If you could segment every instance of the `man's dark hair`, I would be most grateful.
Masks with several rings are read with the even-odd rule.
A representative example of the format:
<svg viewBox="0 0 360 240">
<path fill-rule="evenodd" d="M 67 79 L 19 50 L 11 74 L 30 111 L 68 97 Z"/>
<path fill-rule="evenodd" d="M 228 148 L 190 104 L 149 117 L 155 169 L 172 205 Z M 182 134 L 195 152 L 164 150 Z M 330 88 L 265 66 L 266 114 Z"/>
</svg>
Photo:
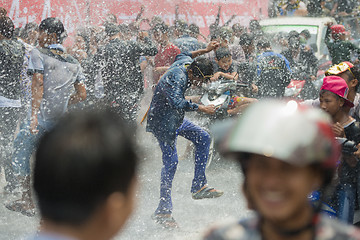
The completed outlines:
<svg viewBox="0 0 360 240">
<path fill-rule="evenodd" d="M 122 34 L 126 35 L 130 34 L 130 30 L 128 25 L 123 23 L 124 24 L 119 24 L 118 26 L 119 30 Z"/>
<path fill-rule="evenodd" d="M 290 38 L 294 38 L 292 37 L 299 38 L 300 37 L 298 32 L 294 30 L 293 30 L 289 32 L 288 36 L 288 40 L 290 40 Z"/>
<path fill-rule="evenodd" d="M 254 42 L 254 36 L 251 34 L 245 33 L 241 35 L 239 39 L 239 44 L 242 46 L 249 46 L 253 44 Z"/>
<path fill-rule="evenodd" d="M 64 42 L 63 41 L 67 36 L 66 32 L 65 31 L 63 23 L 57 18 L 50 17 L 43 20 L 42 21 L 39 26 L 39 30 L 42 31 L 44 31 L 48 34 L 56 33 L 57 41 L 60 43 Z"/>
<path fill-rule="evenodd" d="M 37 197 L 40 211 L 43 218 L 62 224 L 80 225 L 86 222 L 96 209 L 103 204 L 107 197 L 115 192 L 127 194 L 130 186 L 135 176 L 138 160 L 132 135 L 128 132 L 128 128 L 118 114 L 103 110 L 98 112 L 80 112 L 69 115 L 63 119 L 49 132 L 42 137 L 37 150 L 34 171 L 34 187 Z"/>
<path fill-rule="evenodd" d="M 185 21 L 181 20 L 176 20 L 174 24 L 175 28 L 179 33 L 184 34 L 188 31 L 188 25 Z"/>
<path fill-rule="evenodd" d="M 153 32 L 158 31 L 160 31 L 162 33 L 167 33 L 169 32 L 169 28 L 168 25 L 167 25 L 164 23 L 157 23 L 152 29 Z"/>
<path fill-rule="evenodd" d="M 217 60 L 221 60 L 223 58 L 227 57 L 232 56 L 232 55 L 228 47 L 221 47 L 215 51 L 215 56 Z"/>
<path fill-rule="evenodd" d="M 118 25 L 113 23 L 106 23 L 105 26 L 105 32 L 108 37 L 114 36 L 115 35 L 119 33 L 120 31 L 120 29 Z"/>
<path fill-rule="evenodd" d="M 256 43 L 257 48 L 263 49 L 271 47 L 270 41 L 264 38 L 262 38 L 258 40 L 257 45 Z"/>
<path fill-rule="evenodd" d="M 233 33 L 231 28 L 223 27 L 219 30 L 219 35 L 222 40 L 230 40 L 230 37 L 231 39 Z"/>
<path fill-rule="evenodd" d="M 347 73 L 351 79 L 357 79 L 359 83 L 356 85 L 355 90 L 357 92 L 358 92 L 360 83 L 360 64 L 357 64 L 356 66 L 355 64 L 353 68 L 351 68 L 351 72 L 349 71 L 347 71 Z"/>
<path fill-rule="evenodd" d="M 1 7 L 0 8 L 0 17 L 5 17 L 7 14 L 7 10 L 5 8 Z"/>
<path fill-rule="evenodd" d="M 6 17 L 0 17 L 0 34 L 6 38 L 11 39 L 13 35 L 14 29 L 15 29 L 14 26 L 13 22 L 10 18 L 5 16 Z"/>
<path fill-rule="evenodd" d="M 212 76 L 214 74 L 213 65 L 211 61 L 207 58 L 203 57 L 199 57 L 195 59 L 189 67 L 189 69 L 191 69 L 194 77 L 203 78 L 205 77 L 203 76 L 207 76 L 206 78 L 205 80 L 208 80 L 209 78 L 208 76 Z"/>
<path fill-rule="evenodd" d="M 236 23 L 232 25 L 232 28 L 233 32 L 244 32 L 245 30 L 245 28 L 244 27 L 239 24 L 241 23 Z"/>
<path fill-rule="evenodd" d="M 193 23 L 189 25 L 189 32 L 195 34 L 199 34 L 200 33 L 200 29 L 198 25 L 197 27 L 197 25 Z"/>
<path fill-rule="evenodd" d="M 261 30 L 261 26 L 258 20 L 252 19 L 254 20 L 251 20 L 249 24 L 249 28 L 250 32 L 254 32 L 260 30 Z"/>
<path fill-rule="evenodd" d="M 305 36 L 305 38 L 309 39 L 311 36 L 310 32 L 308 31 L 310 30 L 305 29 L 299 33 Z"/>
<path fill-rule="evenodd" d="M 39 30 L 39 26 L 34 22 L 30 22 L 26 24 L 24 28 L 21 29 L 20 34 L 20 38 L 25 39 L 27 39 L 29 35 L 29 33 L 33 31 L 37 31 Z"/>
<path fill-rule="evenodd" d="M 117 18 L 115 14 L 110 13 L 106 15 L 106 18 L 104 24 L 105 25 L 109 23 L 117 24 Z"/>
</svg>

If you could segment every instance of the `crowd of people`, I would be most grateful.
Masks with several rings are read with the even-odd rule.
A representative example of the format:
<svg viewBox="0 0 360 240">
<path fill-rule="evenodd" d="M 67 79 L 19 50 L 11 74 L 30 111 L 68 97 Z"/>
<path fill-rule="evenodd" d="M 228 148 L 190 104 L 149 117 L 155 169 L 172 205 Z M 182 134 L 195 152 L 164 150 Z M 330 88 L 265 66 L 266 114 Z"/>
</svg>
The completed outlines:
<svg viewBox="0 0 360 240">
<path fill-rule="evenodd" d="M 51 239 L 47 234 L 53 230 L 56 234 L 83 239 L 109 239 L 117 233 L 132 211 L 138 158 L 135 152 L 134 134 L 127 129 L 137 129 L 140 102 L 146 90 L 153 94 L 146 117 L 147 121 L 146 130 L 154 135 L 162 152 L 162 162 L 159 204 L 151 218 L 166 229 L 179 227 L 172 215 L 173 209 L 171 194 L 173 180 L 179 163 L 176 145 L 179 134 L 194 144 L 195 171 L 190 191 L 194 200 L 222 197 L 223 191 L 207 185 L 206 169 L 211 139 L 211 134 L 185 117 L 187 112 L 200 112 L 210 115 L 216 114 L 217 106 L 201 104 L 197 95 L 207 83 L 219 81 L 233 81 L 248 87 L 248 95 L 236 92 L 232 96 L 226 114 L 236 117 L 244 114 L 231 129 L 221 148 L 224 153 L 240 163 L 245 178 L 243 192 L 251 209 L 258 213 L 257 218 L 212 230 L 205 239 L 285 239 L 289 236 L 299 239 L 359 239 L 359 231 L 354 228 L 336 223 L 320 214 L 321 204 L 311 205 L 307 196 L 314 191 L 320 191 L 324 197 L 320 199 L 334 208 L 341 223 L 353 224 L 355 211 L 359 209 L 360 195 L 359 161 L 360 151 L 355 146 L 352 152 L 340 152 L 336 138 L 360 144 L 360 94 L 358 90 L 360 75 L 359 48 L 349 40 L 345 25 L 328 23 L 325 41 L 333 64 L 325 73 L 321 88 L 317 89 L 313 82 L 318 76 L 319 59 L 315 56 L 312 46 L 306 44 L 311 35 L 307 30 L 289 32 L 276 43 L 282 46 L 281 51 L 276 50 L 257 20 L 251 20 L 247 27 L 238 24 L 220 26 L 217 21 L 209 27 L 209 37 L 202 36 L 197 25 L 178 20 L 171 27 L 156 15 L 150 21 L 139 18 L 131 24 L 119 24 L 115 15 L 108 14 L 102 26 L 80 27 L 73 37 L 73 44 L 67 47 L 62 44 L 68 36 L 63 24 L 59 19 L 51 17 L 42 20 L 40 24 L 31 22 L 19 29 L 15 28 L 5 9 L 0 8 L 0 144 L 1 163 L 7 183 L 3 192 L 9 195 L 21 194 L 19 199 L 5 203 L 7 209 L 32 217 L 39 209 L 42 219 L 42 238 Z M 309 15 L 313 16 L 355 14 L 357 1 L 289 1 L 273 1 L 273 15 Z M 305 80 L 303 89 L 296 99 L 302 102 L 284 100 L 286 88 L 292 80 Z M 151 30 L 145 31 L 139 27 L 141 21 L 147 21 Z M 31 168 L 31 158 L 36 149 L 35 164 Z M 34 201 L 32 183 L 37 196 L 38 208 Z M 326 235 L 328 229 L 332 229 L 332 235 Z M 195 94 L 188 97 L 189 89 Z"/>
</svg>

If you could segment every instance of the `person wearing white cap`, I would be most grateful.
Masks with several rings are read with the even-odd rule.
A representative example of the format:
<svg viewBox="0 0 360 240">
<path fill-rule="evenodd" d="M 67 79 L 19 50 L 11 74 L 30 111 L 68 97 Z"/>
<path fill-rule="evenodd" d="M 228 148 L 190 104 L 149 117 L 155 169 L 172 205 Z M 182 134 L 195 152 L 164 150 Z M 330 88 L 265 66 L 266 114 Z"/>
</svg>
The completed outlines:
<svg viewBox="0 0 360 240">
<path fill-rule="evenodd" d="M 244 176 L 243 191 L 249 206 L 256 213 L 253 217 L 211 230 L 205 237 L 206 240 L 233 239 L 241 240 L 246 239 L 258 240 L 265 239 L 277 240 L 282 239 L 321 239 L 325 240 L 346 239 L 360 239 L 360 231 L 353 227 L 342 224 L 321 214 L 320 213 L 320 206 L 312 206 L 307 196 L 315 190 L 327 188 L 331 182 L 339 155 L 339 147 L 334 137 L 331 127 L 331 121 L 327 114 L 319 109 L 302 106 L 294 101 L 269 100 L 256 103 L 249 107 L 242 117 L 240 117 L 232 127 L 222 146 L 224 155 L 240 162 Z"/>
</svg>

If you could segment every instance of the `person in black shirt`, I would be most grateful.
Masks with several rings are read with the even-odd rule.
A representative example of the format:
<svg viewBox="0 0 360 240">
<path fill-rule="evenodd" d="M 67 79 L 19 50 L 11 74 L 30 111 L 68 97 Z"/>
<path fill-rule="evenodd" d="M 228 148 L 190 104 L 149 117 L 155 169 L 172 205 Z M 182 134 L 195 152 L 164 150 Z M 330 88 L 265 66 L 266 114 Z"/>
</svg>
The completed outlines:
<svg viewBox="0 0 360 240">
<path fill-rule="evenodd" d="M 295 31 L 290 31 L 288 39 L 288 44 L 289 46 L 287 50 L 281 53 L 290 63 L 290 67 L 292 71 L 291 78 L 295 80 L 306 80 L 304 87 L 301 93 L 301 99 L 312 99 L 317 96 L 317 91 L 311 81 L 316 80 L 316 78 L 318 67 L 318 61 L 311 48 L 304 45 L 300 44 L 300 34 Z"/>
<path fill-rule="evenodd" d="M 5 190 L 10 193 L 15 187 L 15 177 L 13 176 L 11 164 L 12 144 L 18 120 L 21 105 L 20 96 L 20 75 L 24 59 L 25 47 L 19 42 L 15 40 L 12 40 L 14 29 L 14 25 L 12 21 L 9 17 L 0 17 L 0 157 L 2 165 L 5 170 L 5 176 L 7 183 Z"/>
<path fill-rule="evenodd" d="M 323 84 L 320 90 L 320 107 L 331 116 L 333 123 L 332 129 L 336 137 L 341 137 L 353 141 L 357 144 L 360 142 L 360 129 L 353 118 L 348 114 L 347 107 L 354 107 L 353 103 L 347 99 L 349 89 L 345 80 L 337 76 L 329 76 L 324 78 Z M 360 196 L 357 192 L 360 186 L 360 175 L 359 177 L 360 166 L 359 162 L 353 157 L 343 156 L 338 169 L 339 183 L 336 188 L 335 199 L 338 218 L 343 221 L 349 223 L 353 223 L 356 196 Z"/>
<path fill-rule="evenodd" d="M 127 121 L 135 122 L 137 113 L 137 104 L 139 101 L 144 90 L 144 83 L 142 74 L 140 68 L 140 56 L 155 56 L 158 50 L 156 46 L 150 39 L 147 32 L 139 32 L 138 39 L 137 41 L 127 41 L 121 40 L 121 34 L 118 26 L 110 23 L 105 26 L 105 30 L 110 39 L 110 40 L 103 48 L 99 49 L 93 60 L 95 67 L 101 68 L 101 74 L 104 85 L 105 99 L 105 104 L 111 107 L 114 111 L 121 113 Z"/>
</svg>

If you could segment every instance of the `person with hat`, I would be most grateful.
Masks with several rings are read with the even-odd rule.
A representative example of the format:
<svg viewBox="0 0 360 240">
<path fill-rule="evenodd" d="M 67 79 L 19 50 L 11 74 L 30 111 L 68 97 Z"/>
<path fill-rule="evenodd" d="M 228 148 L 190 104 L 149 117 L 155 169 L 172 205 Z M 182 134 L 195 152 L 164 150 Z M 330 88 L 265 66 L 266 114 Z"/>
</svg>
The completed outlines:
<svg viewBox="0 0 360 240">
<path fill-rule="evenodd" d="M 328 27 L 325 38 L 325 42 L 328 48 L 331 59 L 332 57 L 332 62 L 334 65 L 344 61 L 351 61 L 351 56 L 353 52 L 360 54 L 360 48 L 356 47 L 354 44 L 347 40 L 346 40 L 348 33 L 345 28 L 344 25 L 338 24 L 334 25 L 332 24 L 334 23 L 330 22 L 326 24 Z M 332 37 L 333 41 L 330 41 L 330 34 Z"/>
<path fill-rule="evenodd" d="M 349 90 L 345 80 L 340 77 L 336 76 L 328 76 L 323 79 L 323 83 L 320 89 L 320 108 L 322 109 L 330 115 L 334 123 L 333 127 L 334 133 L 337 137 L 346 137 L 357 142 L 360 142 L 360 136 L 352 136 L 357 132 L 351 128 L 355 127 L 355 120 L 348 113 L 346 106 L 351 108 L 355 105 L 347 98 Z"/>
<path fill-rule="evenodd" d="M 342 62 L 338 64 L 331 66 L 325 73 L 326 76 L 338 76 L 345 80 L 349 89 L 348 96 L 349 101 L 354 102 L 354 107 L 350 108 L 351 107 L 345 106 L 347 111 L 356 121 L 360 121 L 360 95 L 357 91 L 359 86 L 359 82 L 358 79 L 360 79 L 360 70 L 359 66 L 346 61 L 347 62 Z M 310 105 L 315 107 L 319 107 L 320 103 L 319 98 L 311 100 L 305 100 L 303 104 Z"/>
<path fill-rule="evenodd" d="M 348 114 L 347 107 L 352 107 L 355 105 L 347 98 L 349 89 L 344 79 L 337 76 L 329 76 L 324 78 L 323 84 L 320 90 L 320 107 L 331 116 L 333 123 L 332 128 L 335 135 L 337 137 L 345 138 L 356 143 L 356 144 L 360 143 L 360 129 L 355 122 L 355 120 Z M 338 171 L 339 183 L 336 188 L 336 206 L 338 217 L 341 220 L 352 224 L 354 216 L 356 197 L 356 195 L 360 186 L 360 178 L 358 173 L 360 170 L 360 165 L 355 156 L 343 156 L 342 160 L 340 163 Z"/>
<path fill-rule="evenodd" d="M 331 128 L 331 118 L 321 110 L 300 105 L 295 101 L 268 100 L 256 103 L 249 107 L 242 117 L 238 118 L 231 127 L 222 145 L 222 152 L 226 156 L 239 162 L 244 176 L 242 189 L 249 207 L 255 214 L 250 218 L 214 228 L 203 239 L 210 240 L 250 239 L 254 240 L 269 239 L 273 240 L 292 239 L 310 240 L 315 239 L 329 240 L 344 239 L 360 239 L 360 231 L 354 227 L 345 225 L 320 213 L 321 204 L 313 206 L 307 196 L 315 190 L 328 188 L 333 177 L 340 154 L 339 148 Z"/>
<path fill-rule="evenodd" d="M 346 107 L 347 111 L 356 121 L 360 121 L 360 94 L 358 93 L 357 92 L 359 87 L 360 71 L 359 65 L 355 65 L 350 62 L 346 61 L 333 66 L 328 69 L 325 73 L 326 76 L 330 76 L 333 75 L 338 76 L 345 80 L 349 89 L 348 98 L 354 105 L 355 106 L 351 108 L 347 106 Z"/>
</svg>

